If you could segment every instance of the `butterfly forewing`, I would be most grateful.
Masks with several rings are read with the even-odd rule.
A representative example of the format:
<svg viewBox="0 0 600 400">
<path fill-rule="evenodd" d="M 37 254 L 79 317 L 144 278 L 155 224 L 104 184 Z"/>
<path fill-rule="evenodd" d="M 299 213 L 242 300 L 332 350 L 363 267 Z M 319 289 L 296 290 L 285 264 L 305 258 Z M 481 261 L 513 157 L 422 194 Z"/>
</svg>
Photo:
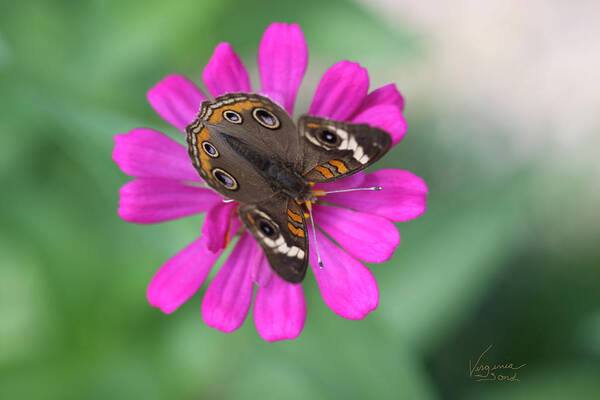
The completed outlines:
<svg viewBox="0 0 600 400">
<path fill-rule="evenodd" d="M 258 204 L 250 204 L 242 205 L 239 209 L 239 214 L 241 219 L 263 249 L 272 269 L 283 279 L 292 283 L 297 283 L 302 281 L 306 273 L 308 256 L 308 247 L 305 217 L 301 208 L 293 199 L 283 196 L 276 196 L 268 201 Z"/>
<path fill-rule="evenodd" d="M 366 168 L 378 160 L 387 152 L 391 145 L 391 136 L 383 130 L 364 124 L 353 124 L 330 120 L 324 118 L 309 116 L 302 116 L 298 122 L 298 132 L 302 139 L 303 149 L 302 175 L 311 182 L 330 182 L 353 174 Z"/>
<path fill-rule="evenodd" d="M 277 184 L 264 172 L 274 165 L 278 167 L 285 164 L 292 168 L 299 163 L 300 157 L 298 137 L 294 122 L 284 110 L 266 97 L 254 94 L 238 93 L 232 93 L 217 97 L 214 101 L 204 101 L 197 117 L 187 128 L 188 151 L 193 164 L 202 178 L 214 189 L 225 196 L 246 203 L 258 202 L 277 194 Z"/>
</svg>

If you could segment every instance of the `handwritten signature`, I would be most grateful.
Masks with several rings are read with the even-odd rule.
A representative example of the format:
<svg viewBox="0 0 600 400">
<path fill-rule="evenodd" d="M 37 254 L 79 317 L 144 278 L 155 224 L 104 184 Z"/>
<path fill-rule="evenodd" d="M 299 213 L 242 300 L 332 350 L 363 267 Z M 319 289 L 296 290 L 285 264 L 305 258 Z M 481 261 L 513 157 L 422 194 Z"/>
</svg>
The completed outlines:
<svg viewBox="0 0 600 400">
<path fill-rule="evenodd" d="M 489 364 L 485 363 L 482 360 L 484 356 L 492 347 L 490 344 L 481 354 L 473 365 L 472 360 L 469 360 L 469 377 L 473 378 L 476 381 L 495 381 L 518 382 L 517 370 L 523 368 L 526 364 L 515 366 L 513 362 Z"/>
</svg>

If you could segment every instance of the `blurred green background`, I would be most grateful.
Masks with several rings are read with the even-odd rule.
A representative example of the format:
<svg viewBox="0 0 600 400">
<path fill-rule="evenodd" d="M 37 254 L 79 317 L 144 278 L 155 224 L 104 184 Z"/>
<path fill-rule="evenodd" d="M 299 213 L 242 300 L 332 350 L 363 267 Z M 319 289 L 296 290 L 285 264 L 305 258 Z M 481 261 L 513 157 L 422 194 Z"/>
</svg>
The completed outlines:
<svg viewBox="0 0 600 400">
<path fill-rule="evenodd" d="M 597 125 L 557 125 L 558 112 L 546 110 L 552 102 L 524 89 L 529 60 L 539 60 L 539 52 L 530 49 L 519 54 L 516 66 L 504 60 L 512 47 L 490 29 L 476 30 L 478 13 L 457 13 L 437 20 L 435 12 L 421 7 L 417 16 L 407 2 L 291 1 L 187 1 L 45 1 L 3 2 L 0 6 L 0 176 L 2 187 L 0 225 L 0 399 L 243 399 L 266 398 L 413 399 L 600 398 L 600 266 L 597 159 Z M 313 278 L 306 279 L 307 321 L 302 335 L 292 342 L 263 343 L 250 319 L 234 334 L 223 334 L 203 325 L 200 312 L 201 291 L 171 316 L 149 307 L 144 290 L 157 267 L 199 235 L 203 216 L 145 227 L 126 223 L 117 217 L 118 188 L 129 180 L 112 161 L 113 135 L 141 126 L 158 129 L 181 141 L 183 137 L 155 114 L 144 98 L 147 90 L 169 73 L 182 73 L 201 85 L 201 71 L 219 41 L 229 41 L 241 56 L 257 88 L 256 51 L 263 30 L 273 21 L 299 22 L 305 34 L 311 55 L 295 112 L 306 110 L 321 73 L 340 58 L 361 62 L 369 71 L 373 88 L 394 81 L 407 97 L 408 136 L 377 166 L 409 169 L 426 180 L 430 189 L 427 213 L 417 220 L 398 225 L 404 240 L 389 263 L 371 266 L 381 292 L 380 307 L 361 322 L 336 317 L 324 304 Z M 488 361 L 527 363 L 519 372 L 520 382 L 475 382 L 468 375 L 469 363 L 491 344 Z M 521 21 L 528 29 L 514 32 L 511 17 L 498 25 L 517 42 L 536 39 L 526 36 L 547 21 L 532 5 L 526 14 L 542 17 Z M 474 51 L 465 38 L 476 38 L 486 53 Z M 555 138 L 567 132 L 571 139 L 567 145 Z M 588 75 L 585 87 L 598 83 Z M 485 56 L 492 66 L 477 63 Z M 571 104 L 578 92 L 569 92 Z"/>
</svg>

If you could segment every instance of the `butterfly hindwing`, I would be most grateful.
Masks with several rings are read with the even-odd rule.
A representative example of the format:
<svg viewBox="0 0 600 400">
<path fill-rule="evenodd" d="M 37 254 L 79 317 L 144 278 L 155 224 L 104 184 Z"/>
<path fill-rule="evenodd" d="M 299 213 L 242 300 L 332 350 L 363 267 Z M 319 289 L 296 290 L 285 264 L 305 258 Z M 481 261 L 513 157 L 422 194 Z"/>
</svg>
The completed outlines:
<svg viewBox="0 0 600 400">
<path fill-rule="evenodd" d="M 263 249 L 271 267 L 281 278 L 288 282 L 297 283 L 302 281 L 306 273 L 308 258 L 308 247 L 306 227 L 306 223 L 302 209 L 294 199 L 283 196 L 277 196 L 259 204 L 246 204 L 239 207 L 239 214 L 241 219 Z"/>
<path fill-rule="evenodd" d="M 323 118 L 304 115 L 298 121 L 298 130 L 303 142 L 303 152 L 302 175 L 308 180 L 314 182 L 330 182 L 353 174 L 368 167 L 379 159 L 387 152 L 391 145 L 391 136 L 386 132 L 380 129 L 372 127 L 366 124 L 353 124 L 331 120 Z"/>
</svg>

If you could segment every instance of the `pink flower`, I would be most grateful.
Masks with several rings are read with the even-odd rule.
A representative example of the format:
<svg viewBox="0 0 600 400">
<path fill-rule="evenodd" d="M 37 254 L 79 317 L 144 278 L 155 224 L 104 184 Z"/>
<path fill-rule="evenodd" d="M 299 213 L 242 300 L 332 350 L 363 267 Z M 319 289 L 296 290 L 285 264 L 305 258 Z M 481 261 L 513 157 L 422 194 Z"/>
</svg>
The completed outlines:
<svg viewBox="0 0 600 400">
<path fill-rule="evenodd" d="M 202 181 L 192 166 L 185 147 L 156 131 L 141 128 L 115 137 L 114 160 L 125 173 L 136 178 L 120 189 L 119 215 L 128 222 L 147 224 L 171 220 L 202 212 L 206 214 L 201 236 L 165 263 L 151 281 L 147 293 L 149 303 L 167 313 L 173 312 L 201 287 L 215 262 L 227 245 L 229 233 L 236 233 L 241 225 L 237 213 L 238 203 L 224 203 L 220 195 L 199 185 Z M 315 190 L 333 190 L 362 187 L 381 186 L 384 190 L 329 194 L 324 199 L 338 207 L 316 203 L 313 210 L 316 224 L 342 247 L 317 230 L 317 239 L 324 266 L 319 270 L 313 241 L 310 237 L 310 263 L 325 302 L 336 314 L 349 319 L 361 319 L 377 307 L 379 295 L 375 279 L 361 261 L 380 263 L 389 259 L 401 240 L 393 221 L 406 221 L 417 217 L 425 211 L 427 188 L 423 180 L 408 171 L 389 169 L 366 174 L 362 172 L 336 182 L 316 185 Z M 253 315 L 258 332 L 267 342 L 298 337 L 305 322 L 306 309 L 301 285 L 287 283 L 273 273 L 262 251 L 250 234 L 243 232 L 231 254 L 210 284 L 202 302 L 202 315 L 208 325 L 225 332 L 232 332 L 241 326 L 251 305 L 255 284 L 257 284 Z M 308 113 L 338 120 L 366 123 L 389 132 L 395 144 L 403 138 L 406 126 L 402 113 L 404 101 L 394 84 L 387 85 L 368 93 L 369 79 L 366 70 L 356 63 L 341 61 L 329 68 L 320 81 Z M 302 32 L 297 25 L 274 23 L 265 31 L 257 53 L 263 93 L 277 101 L 292 115 L 296 94 L 307 65 L 308 52 Z M 195 85 L 182 76 L 171 74 L 148 92 L 148 100 L 158 114 L 181 131 L 194 119 L 205 96 Z M 247 71 L 229 44 L 220 43 L 203 72 L 204 82 L 213 97 L 230 92 L 252 92 Z"/>
</svg>

